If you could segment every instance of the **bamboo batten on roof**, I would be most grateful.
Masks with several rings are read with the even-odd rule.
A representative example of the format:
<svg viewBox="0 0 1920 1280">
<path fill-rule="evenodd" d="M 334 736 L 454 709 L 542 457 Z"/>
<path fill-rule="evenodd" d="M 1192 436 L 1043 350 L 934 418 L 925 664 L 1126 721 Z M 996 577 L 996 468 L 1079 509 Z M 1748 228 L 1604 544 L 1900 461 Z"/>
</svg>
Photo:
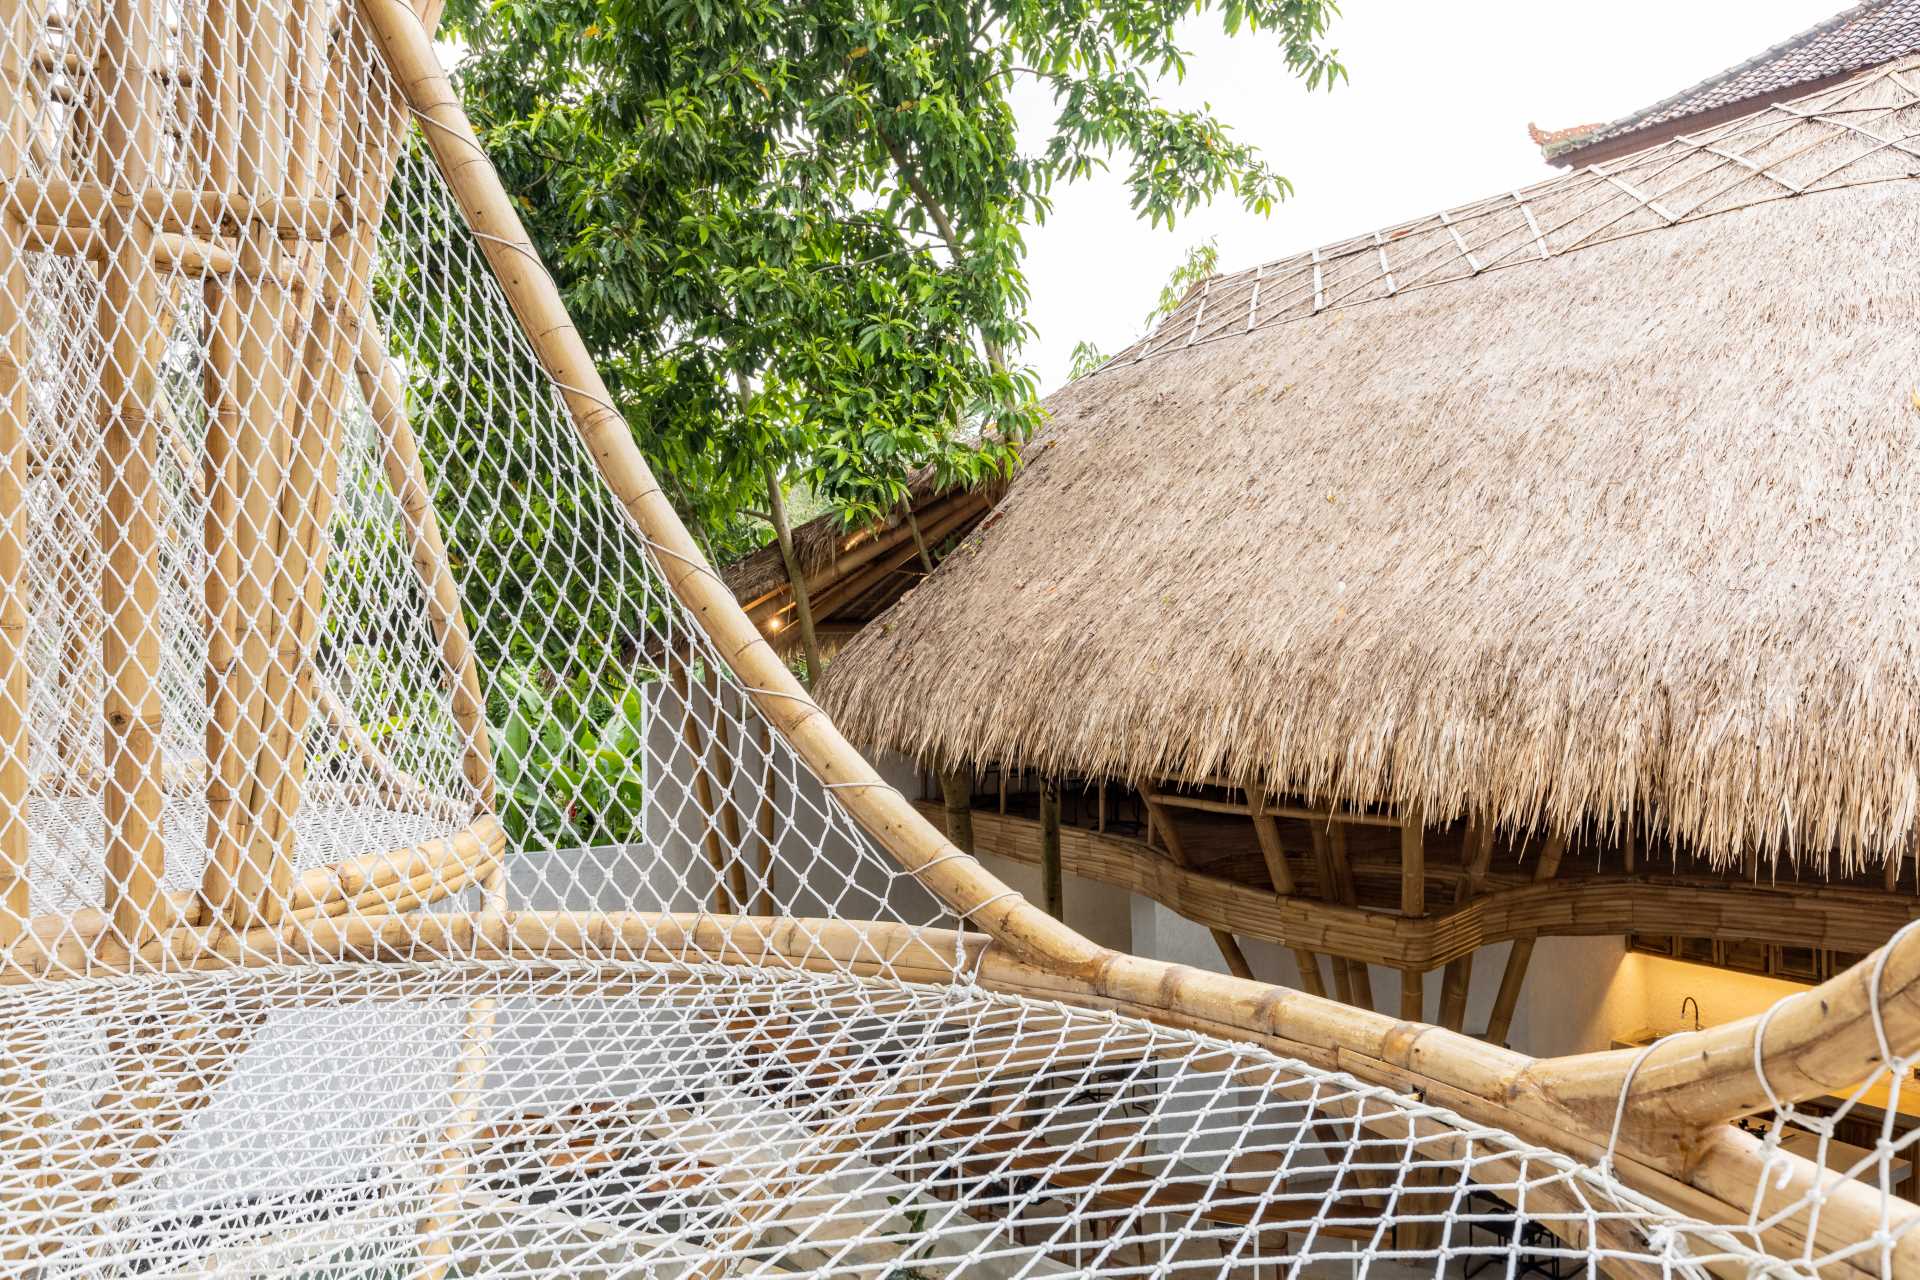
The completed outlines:
<svg viewBox="0 0 1920 1280">
<path fill-rule="evenodd" d="M 1920 240 L 1920 62 L 1912 58 L 1625 160 L 1209 282 L 1143 342 L 1049 398 L 1050 425 L 989 525 L 841 653 L 821 687 L 822 702 L 855 739 L 925 760 L 994 761 L 1083 777 L 1237 779 L 1334 802 L 1419 806 L 1437 823 L 1465 814 L 1509 829 L 1643 829 L 1728 864 L 1748 855 L 1852 871 L 1905 844 L 1920 812 L 1920 626 L 1901 601 L 1920 592 L 1920 513 L 1914 244 Z"/>
</svg>

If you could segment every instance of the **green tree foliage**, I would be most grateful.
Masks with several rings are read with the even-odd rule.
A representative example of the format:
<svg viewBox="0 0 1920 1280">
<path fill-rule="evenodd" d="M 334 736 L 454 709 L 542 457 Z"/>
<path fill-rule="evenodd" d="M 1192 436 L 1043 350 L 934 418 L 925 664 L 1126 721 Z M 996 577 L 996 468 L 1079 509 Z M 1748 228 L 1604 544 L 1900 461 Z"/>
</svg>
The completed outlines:
<svg viewBox="0 0 1920 1280">
<path fill-rule="evenodd" d="M 452 0 L 446 23 L 466 49 L 459 84 L 486 142 L 642 446 L 689 516 L 722 550 L 746 536 L 741 516 L 764 511 L 767 465 L 784 483 L 801 481 L 852 520 L 895 509 L 913 470 L 928 465 L 963 483 L 1004 469 L 1039 417 L 1032 377 L 1007 360 L 1025 337 L 1024 229 L 1046 216 L 1053 185 L 1117 163 L 1140 215 L 1161 224 L 1224 192 L 1261 211 L 1288 192 L 1287 182 L 1208 112 L 1172 108 L 1155 97 L 1155 78 L 1184 71 L 1176 27 L 1188 14 L 1211 9 L 1229 29 L 1274 38 L 1287 68 L 1317 87 L 1344 74 L 1324 39 L 1334 0 L 521 0 Z M 1056 117 L 1037 145 L 1020 145 L 1009 96 L 1022 77 L 1049 87 Z"/>
</svg>

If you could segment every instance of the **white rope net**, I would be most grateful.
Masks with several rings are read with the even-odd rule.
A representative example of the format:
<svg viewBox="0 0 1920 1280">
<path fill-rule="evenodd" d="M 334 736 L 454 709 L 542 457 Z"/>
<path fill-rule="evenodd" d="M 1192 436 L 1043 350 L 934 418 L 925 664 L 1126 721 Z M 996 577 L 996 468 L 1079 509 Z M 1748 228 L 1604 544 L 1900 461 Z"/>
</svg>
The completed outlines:
<svg viewBox="0 0 1920 1280">
<path fill-rule="evenodd" d="M 1609 1173 L 1420 1099 L 1243 1044 L 986 988 L 961 920 L 872 840 L 764 719 L 701 627 L 666 593 L 654 552 L 603 481 L 399 98 L 362 13 L 321 0 L 29 5 L 6 0 L 0 249 L 0 824 L 0 1256 L 6 1273 L 57 1276 L 865 1276 L 1469 1274 L 1482 1265 L 1638 1274 L 1891 1272 L 1897 1214 L 1860 1241 L 1783 1250 L 1770 1230 L 1818 1215 L 1817 1199 L 1714 1226 L 1629 1190 Z M 1869 1158 L 1888 1198 L 1904 1146 L 1890 1134 Z M 553 945 L 516 952 L 482 942 L 532 922 Z"/>
</svg>

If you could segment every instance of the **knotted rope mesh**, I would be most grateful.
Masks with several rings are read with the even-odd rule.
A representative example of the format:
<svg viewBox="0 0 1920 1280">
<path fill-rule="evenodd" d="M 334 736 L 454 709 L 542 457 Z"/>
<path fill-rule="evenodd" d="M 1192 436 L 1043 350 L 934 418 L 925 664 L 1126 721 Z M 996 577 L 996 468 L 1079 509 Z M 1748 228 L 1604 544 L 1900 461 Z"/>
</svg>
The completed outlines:
<svg viewBox="0 0 1920 1280">
<path fill-rule="evenodd" d="M 1422 1099 L 1226 1039 L 987 988 L 975 978 L 985 941 L 862 829 L 763 715 L 705 629 L 665 589 L 658 552 L 609 488 L 501 288 L 386 66 L 365 12 L 320 0 L 27 5 L 5 12 L 0 286 L 0 922 L 0 1252 L 10 1274 L 302 1276 L 1154 1275 L 1456 1274 L 1488 1260 L 1508 1274 L 1543 1261 L 1622 1273 L 1813 1272 L 1835 1261 L 1826 1243 L 1786 1257 L 1753 1221 L 1718 1227 L 1627 1189 L 1610 1173 Z"/>
</svg>

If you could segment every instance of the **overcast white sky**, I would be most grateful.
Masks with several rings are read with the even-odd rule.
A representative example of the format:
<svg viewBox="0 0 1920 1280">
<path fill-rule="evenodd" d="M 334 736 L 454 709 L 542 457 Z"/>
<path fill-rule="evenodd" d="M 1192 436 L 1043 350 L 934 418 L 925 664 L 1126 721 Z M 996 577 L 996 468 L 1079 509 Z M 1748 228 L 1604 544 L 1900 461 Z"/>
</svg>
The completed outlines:
<svg viewBox="0 0 1920 1280">
<path fill-rule="evenodd" d="M 1134 219 L 1121 182 L 1108 175 L 1058 190 L 1054 216 L 1029 236 L 1030 318 L 1040 332 L 1025 354 L 1049 389 L 1063 380 L 1074 343 L 1085 338 L 1112 352 L 1137 336 L 1162 282 L 1190 245 L 1216 235 L 1222 270 L 1236 269 L 1554 175 L 1526 135 L 1529 120 L 1547 129 L 1613 119 L 1682 89 L 1839 11 L 1853 0 L 1346 0 L 1332 38 L 1351 74 L 1348 83 L 1311 95 L 1290 78 L 1271 41 L 1223 36 L 1216 17 L 1190 23 L 1188 79 L 1167 92 L 1174 101 L 1209 104 L 1295 184 L 1296 194 L 1265 220 L 1245 212 L 1229 197 L 1165 231 Z M 1023 121 L 1045 124 L 1048 101 L 1038 92 L 1018 102 Z"/>
</svg>

